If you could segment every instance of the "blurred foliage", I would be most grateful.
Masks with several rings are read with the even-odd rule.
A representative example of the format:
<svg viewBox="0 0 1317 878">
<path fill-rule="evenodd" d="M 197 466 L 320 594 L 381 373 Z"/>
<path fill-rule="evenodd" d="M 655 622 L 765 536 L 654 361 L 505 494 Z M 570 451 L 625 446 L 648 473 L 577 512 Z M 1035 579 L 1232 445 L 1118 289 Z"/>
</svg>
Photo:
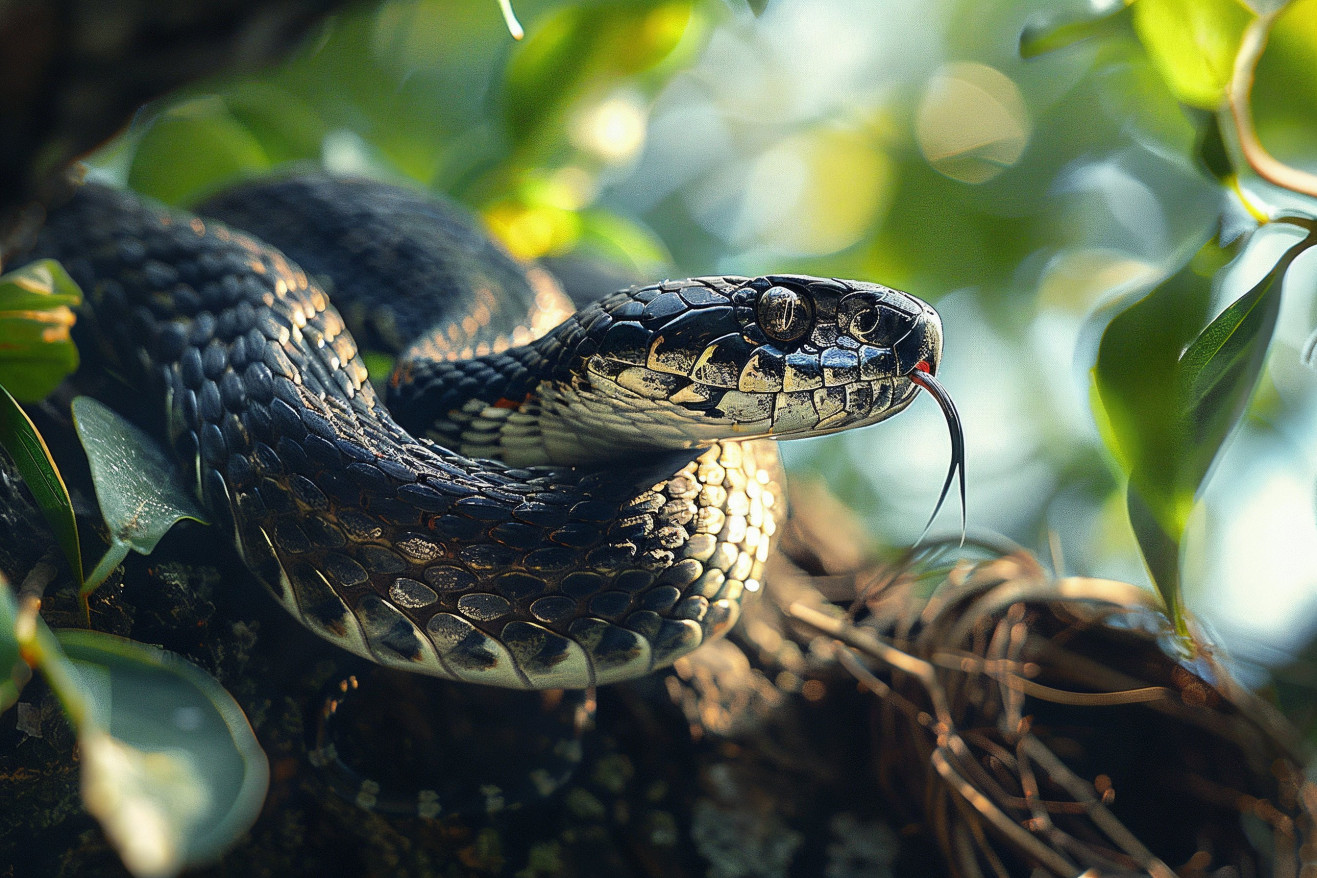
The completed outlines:
<svg viewBox="0 0 1317 878">
<path fill-rule="evenodd" d="M 262 806 L 268 784 L 268 762 L 237 703 L 213 678 L 177 655 L 100 632 L 67 629 L 54 634 L 37 614 L 40 600 L 30 597 L 19 604 L 5 579 L 0 576 L 0 667 L 7 668 L 0 680 L 0 713 L 12 706 L 35 669 L 43 674 L 77 733 L 84 805 L 99 821 L 130 873 L 139 878 L 163 878 L 214 859 L 252 825 Z"/>
<path fill-rule="evenodd" d="M 646 0 L 517 0 L 526 40 L 513 43 L 494 3 L 477 0 L 394 0 L 337 17 L 288 64 L 257 77 L 207 85 L 151 107 L 96 160 L 98 171 L 172 203 L 189 204 L 235 179 L 302 162 L 444 190 L 471 205 L 520 256 L 603 258 L 638 276 L 789 271 L 877 279 L 938 302 L 949 331 L 943 375 L 967 420 L 971 522 L 1037 546 L 1054 532 L 1068 564 L 1088 574 L 1148 580 L 1137 564 L 1139 538 L 1174 605 L 1183 554 L 1186 589 L 1230 591 L 1233 578 L 1286 554 L 1266 589 L 1281 595 L 1317 594 L 1317 556 L 1285 551 L 1299 540 L 1317 544 L 1310 480 L 1317 474 L 1317 387 L 1296 354 L 1312 328 L 1312 279 L 1297 258 L 1282 292 L 1280 254 L 1246 241 L 1261 214 L 1312 210 L 1310 198 L 1261 183 L 1242 161 L 1222 101 L 1244 31 L 1258 12 L 1279 13 L 1257 71 L 1253 108 L 1261 140 L 1282 162 L 1317 167 L 1317 0 L 1138 0 L 1134 2 L 941 2 Z M 891 542 L 913 539 L 939 485 L 946 439 L 937 412 L 915 409 L 887 425 L 786 449 L 795 468 L 822 474 Z M 1239 450 L 1284 436 L 1283 460 L 1310 496 L 1302 510 L 1267 502 L 1256 461 Z M 1271 516 L 1243 555 L 1233 553 L 1243 508 L 1266 508 Z M 1294 612 L 1272 611 L 1296 635 Z"/>
<path fill-rule="evenodd" d="M 0 383 L 20 400 L 35 401 L 43 398 L 77 367 L 79 356 L 68 332 L 74 321 L 73 307 L 81 303 L 81 291 L 59 264 L 52 260 L 40 260 L 15 271 L 0 275 Z"/>
</svg>

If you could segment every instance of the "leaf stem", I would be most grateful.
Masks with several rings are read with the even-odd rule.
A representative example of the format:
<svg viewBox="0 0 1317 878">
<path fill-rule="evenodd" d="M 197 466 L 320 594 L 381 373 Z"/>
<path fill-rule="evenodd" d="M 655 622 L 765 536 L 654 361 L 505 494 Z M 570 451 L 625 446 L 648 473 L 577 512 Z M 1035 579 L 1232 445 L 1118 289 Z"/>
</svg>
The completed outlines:
<svg viewBox="0 0 1317 878">
<path fill-rule="evenodd" d="M 91 573 L 85 579 L 79 593 L 85 598 L 100 586 L 128 555 L 131 545 L 126 541 L 115 539 Z"/>
<path fill-rule="evenodd" d="M 524 38 L 525 33 L 512 8 L 511 0 L 498 0 L 499 6 L 510 34 L 514 39 L 519 41 Z"/>
<path fill-rule="evenodd" d="M 81 687 L 72 675 L 71 668 L 54 636 L 39 615 L 40 600 L 30 595 L 22 598 L 15 626 L 15 634 L 24 663 L 41 671 L 60 703 L 70 722 L 79 732 L 83 731 L 91 713 Z"/>
</svg>

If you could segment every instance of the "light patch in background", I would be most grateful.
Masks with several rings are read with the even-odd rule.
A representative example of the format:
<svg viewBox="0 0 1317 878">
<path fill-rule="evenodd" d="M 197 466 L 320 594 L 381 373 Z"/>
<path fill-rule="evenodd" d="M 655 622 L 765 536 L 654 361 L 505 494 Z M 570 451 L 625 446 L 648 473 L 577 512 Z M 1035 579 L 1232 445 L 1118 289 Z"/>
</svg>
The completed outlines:
<svg viewBox="0 0 1317 878">
<path fill-rule="evenodd" d="M 887 209 L 893 189 L 891 160 L 862 131 L 831 128 L 791 137 L 774 144 L 749 163 L 748 170 L 733 164 L 713 176 L 708 187 L 692 194 L 692 210 L 710 229 L 721 229 L 729 242 L 739 247 L 764 246 L 782 255 L 798 256 L 831 253 L 856 243 Z"/>
<path fill-rule="evenodd" d="M 629 91 L 621 91 L 607 96 L 596 102 L 588 104 L 575 114 L 569 125 L 569 136 L 575 146 L 606 164 L 615 165 L 631 161 L 639 154 L 645 143 L 647 120 L 646 108 L 639 95 Z"/>
<path fill-rule="evenodd" d="M 973 184 L 987 182 L 1015 164 L 1022 156 L 1029 141 L 1032 128 L 1027 108 L 1015 82 L 993 67 L 972 62 L 955 62 L 943 66 L 927 83 L 916 114 L 915 133 L 921 153 L 934 169 L 951 179 Z"/>
<path fill-rule="evenodd" d="M 1035 298 L 1040 312 L 1057 311 L 1073 315 L 1086 316 L 1100 302 L 1140 288 L 1148 288 L 1162 276 L 1163 271 L 1157 266 L 1123 252 L 1106 248 L 1075 248 L 1061 251 L 1048 260 L 1039 279 Z"/>
<path fill-rule="evenodd" d="M 860 157 L 861 148 L 882 154 L 886 137 L 901 138 L 896 125 L 883 117 L 890 100 L 913 83 L 922 82 L 942 59 L 945 22 L 955 6 L 942 0 L 921 4 L 876 3 L 871 0 L 832 0 L 825 4 L 799 0 L 774 0 L 759 18 L 736 19 L 716 28 L 699 62 L 674 78 L 654 102 L 645 150 L 628 176 L 613 183 L 608 195 L 644 214 L 675 194 L 704 230 L 728 246 L 768 260 L 830 252 L 855 241 L 851 231 L 866 215 L 877 220 L 886 208 L 886 191 L 878 198 L 867 191 L 886 182 L 891 162 L 885 155 Z M 818 233 L 806 228 L 820 211 L 826 228 Z M 770 240 L 754 240 L 755 230 L 765 230 Z M 797 205 L 808 214 L 795 219 L 790 212 Z"/>
<path fill-rule="evenodd" d="M 1087 241 L 1091 246 L 1101 246 L 1136 254 L 1154 263 L 1165 260 L 1172 248 L 1169 243 L 1167 215 L 1160 198 L 1137 175 L 1147 170 L 1147 156 L 1137 151 L 1127 151 L 1114 157 L 1095 162 L 1082 162 L 1066 169 L 1059 176 L 1052 195 L 1078 194 L 1090 196 L 1072 205 L 1067 217 L 1075 239 Z"/>
<path fill-rule="evenodd" d="M 1209 513 L 1201 545 L 1192 546 L 1196 561 L 1189 569 L 1203 570 L 1201 584 L 1188 595 L 1189 606 L 1223 636 L 1229 649 L 1242 657 L 1270 664 L 1282 662 L 1308 640 L 1317 611 L 1317 518 L 1314 514 L 1313 484 L 1317 469 L 1289 455 L 1283 456 L 1252 437 L 1238 442 L 1236 450 L 1246 464 L 1221 473 L 1207 491 Z"/>
</svg>

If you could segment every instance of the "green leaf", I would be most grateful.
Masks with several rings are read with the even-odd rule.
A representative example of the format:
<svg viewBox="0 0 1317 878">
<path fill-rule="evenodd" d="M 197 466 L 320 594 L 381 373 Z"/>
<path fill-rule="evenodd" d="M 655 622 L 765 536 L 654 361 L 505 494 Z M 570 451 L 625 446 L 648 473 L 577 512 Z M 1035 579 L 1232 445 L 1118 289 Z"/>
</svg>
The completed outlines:
<svg viewBox="0 0 1317 878">
<path fill-rule="evenodd" d="M 1179 551 L 1193 505 L 1217 457 L 1256 389 L 1279 310 L 1281 280 L 1294 259 L 1317 240 L 1312 233 L 1289 249 L 1260 280 L 1200 330 L 1206 320 L 1212 281 L 1228 253 L 1214 241 L 1205 244 L 1183 269 L 1112 320 L 1102 338 L 1094 371 L 1095 405 L 1104 439 L 1129 478 L 1127 503 L 1132 524 L 1152 576 L 1181 631 Z"/>
<path fill-rule="evenodd" d="M 1185 421 L 1185 454 L 1181 461 L 1182 479 L 1198 487 L 1206 477 L 1213 461 L 1245 409 L 1261 376 L 1266 354 L 1281 304 L 1281 281 L 1294 259 L 1312 244 L 1306 240 L 1287 250 L 1268 273 L 1251 289 L 1225 309 L 1189 346 L 1180 361 L 1178 405 Z"/>
<path fill-rule="evenodd" d="M 270 168 L 271 160 L 259 142 L 244 125 L 235 118 L 221 99 L 211 96 L 190 100 L 172 107 L 151 121 L 140 137 L 128 174 L 128 183 L 135 190 L 169 204 L 182 205 L 194 203 L 231 179 Z"/>
<path fill-rule="evenodd" d="M 1207 242 L 1181 270 L 1115 316 L 1102 335 L 1094 371 L 1095 384 L 1104 417 L 1104 440 L 1126 473 L 1157 469 L 1170 465 L 1176 455 L 1176 375 L 1179 353 L 1190 343 L 1206 319 L 1210 302 L 1212 277 L 1228 256 L 1215 242 Z"/>
<path fill-rule="evenodd" d="M 78 364 L 78 353 L 68 332 L 76 319 L 72 309 L 81 303 L 82 295 L 77 285 L 58 262 L 48 259 L 34 262 L 0 277 L 0 383 L 20 400 L 33 401 L 45 398 Z"/>
<path fill-rule="evenodd" d="M 51 528 L 75 578 L 81 582 L 82 570 L 80 546 L 75 517 L 67 489 L 46 444 L 34 425 L 16 401 L 4 388 L 0 386 L 0 444 L 9 454 Z"/>
<path fill-rule="evenodd" d="M 230 116 L 252 136 L 271 165 L 302 160 L 319 160 L 327 127 L 325 121 L 309 103 L 286 89 L 262 82 L 247 81 L 226 89 L 223 95 L 224 105 Z"/>
<path fill-rule="evenodd" d="M 1226 87 L 1230 80 L 1234 61 L 1244 30 L 1253 18 L 1253 12 L 1237 0 L 1140 0 L 1132 5 L 1135 29 L 1154 64 L 1178 98 L 1185 104 L 1214 111 L 1222 104 Z"/>
<path fill-rule="evenodd" d="M 102 515 L 110 530 L 112 547 L 107 556 L 113 561 L 98 565 L 97 572 L 88 577 L 83 593 L 94 589 L 130 548 L 142 554 L 149 554 L 168 530 L 179 520 L 186 518 L 206 523 L 205 513 L 166 454 L 151 437 L 96 400 L 79 396 L 72 403 L 75 426 L 88 457 L 91 473 Z"/>
<path fill-rule="evenodd" d="M 1095 4 L 1077 17 L 1072 10 L 1061 13 L 1049 13 L 1044 17 L 1027 23 L 1021 32 L 1019 44 L 1020 57 L 1031 59 L 1067 47 L 1083 40 L 1105 36 L 1124 31 L 1129 21 L 1129 4 L 1123 0 L 1113 0 L 1102 4 Z"/>
<path fill-rule="evenodd" d="M 1182 589 L 1180 577 L 1180 541 L 1184 531 L 1172 534 L 1167 530 L 1145 500 L 1142 492 L 1135 489 L 1131 482 L 1126 498 L 1128 516 L 1150 574 L 1164 600 L 1168 614 L 1181 634 L 1186 633 L 1181 595 Z"/>
<path fill-rule="evenodd" d="M 1131 522 L 1154 581 L 1177 625 L 1181 626 L 1178 550 L 1197 484 L 1185 486 L 1177 468 L 1185 437 L 1177 402 L 1179 356 L 1205 322 L 1210 301 L 1212 278 L 1228 255 L 1213 241 L 1206 243 L 1181 270 L 1112 319 L 1102 337 L 1094 370 L 1095 406 L 1104 440 L 1129 479 L 1127 501 Z"/>
<path fill-rule="evenodd" d="M 130 871 L 139 876 L 165 876 L 214 860 L 248 830 L 260 812 L 268 785 L 268 762 L 238 704 L 210 675 L 173 653 L 97 632 L 65 630 L 56 635 L 91 712 L 79 730 L 84 805 L 99 820 Z"/>
</svg>

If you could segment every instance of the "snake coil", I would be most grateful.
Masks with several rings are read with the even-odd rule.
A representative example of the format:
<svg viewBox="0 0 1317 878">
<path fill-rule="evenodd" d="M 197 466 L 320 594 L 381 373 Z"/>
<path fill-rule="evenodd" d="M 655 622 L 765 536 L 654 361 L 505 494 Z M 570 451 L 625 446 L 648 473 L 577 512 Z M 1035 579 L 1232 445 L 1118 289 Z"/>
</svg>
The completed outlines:
<svg viewBox="0 0 1317 878">
<path fill-rule="evenodd" d="M 203 502 L 230 531 L 246 563 L 299 620 L 326 639 L 383 665 L 454 679 L 517 688 L 583 687 L 635 677 L 672 661 L 733 625 L 744 593 L 756 590 L 784 498 L 776 449 L 758 438 L 815 435 L 878 421 L 905 408 L 935 372 L 941 355 L 941 323 L 929 305 L 876 284 L 795 276 L 697 278 L 632 287 L 560 320 L 552 280 L 514 265 L 463 220 L 429 198 L 381 184 L 310 177 L 247 186 L 212 205 L 235 226 L 150 205 L 130 194 L 90 184 L 50 216 L 32 255 L 59 257 L 87 295 L 76 333 L 86 365 L 114 369 L 133 389 L 159 399 L 160 432 L 194 477 Z M 401 351 L 389 394 L 405 429 L 375 394 L 354 339 L 325 288 L 373 346 Z M 424 313 L 436 313 L 440 326 L 426 332 Z"/>
</svg>

